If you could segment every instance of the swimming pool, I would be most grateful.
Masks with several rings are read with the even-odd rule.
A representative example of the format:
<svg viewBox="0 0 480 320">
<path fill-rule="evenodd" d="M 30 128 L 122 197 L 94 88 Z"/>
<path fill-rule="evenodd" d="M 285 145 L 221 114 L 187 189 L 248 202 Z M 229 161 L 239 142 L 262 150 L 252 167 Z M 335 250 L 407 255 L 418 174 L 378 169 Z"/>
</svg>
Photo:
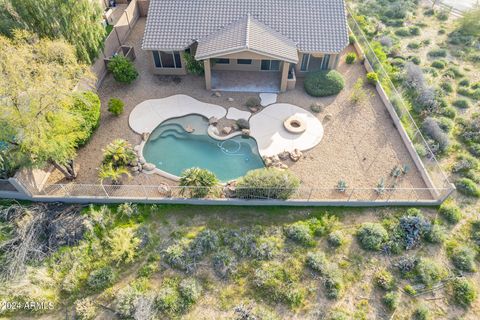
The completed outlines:
<svg viewBox="0 0 480 320">
<path fill-rule="evenodd" d="M 198 115 L 189 115 L 181 117 L 170 119 L 159 125 L 151 134 L 143 149 L 143 155 L 146 161 L 155 165 L 159 169 L 179 177 L 183 170 L 193 167 L 198 167 L 207 169 L 214 173 L 220 181 L 225 182 L 243 176 L 250 170 L 265 167 L 259 154 L 257 144 L 254 138 L 238 136 L 222 141 L 211 138 L 207 132 L 209 124 L 205 117 Z"/>
</svg>

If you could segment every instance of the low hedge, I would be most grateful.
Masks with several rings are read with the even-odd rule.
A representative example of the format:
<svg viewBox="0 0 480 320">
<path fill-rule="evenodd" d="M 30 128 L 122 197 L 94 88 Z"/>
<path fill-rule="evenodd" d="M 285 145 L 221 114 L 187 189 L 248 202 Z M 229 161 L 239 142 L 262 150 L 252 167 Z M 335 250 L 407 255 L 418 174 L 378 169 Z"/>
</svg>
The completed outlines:
<svg viewBox="0 0 480 320">
<path fill-rule="evenodd" d="M 307 93 L 312 96 L 317 97 L 329 96 L 338 94 L 344 87 L 345 83 L 344 79 L 340 73 L 334 70 L 322 70 L 320 71 L 312 72 L 307 75 L 304 82 L 304 86 Z"/>
</svg>

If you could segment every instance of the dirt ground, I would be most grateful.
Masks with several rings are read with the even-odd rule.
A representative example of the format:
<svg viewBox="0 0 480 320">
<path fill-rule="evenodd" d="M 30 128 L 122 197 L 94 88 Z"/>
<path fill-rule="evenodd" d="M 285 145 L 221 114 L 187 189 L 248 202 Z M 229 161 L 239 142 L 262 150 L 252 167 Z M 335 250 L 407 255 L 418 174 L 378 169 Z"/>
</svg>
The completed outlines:
<svg viewBox="0 0 480 320">
<path fill-rule="evenodd" d="M 399 135 L 387 110 L 373 87 L 365 86 L 370 98 L 361 105 L 353 105 L 349 100 L 353 86 L 357 79 L 365 76 L 365 68 L 358 62 L 348 66 L 342 56 L 338 70 L 345 78 L 345 89 L 336 96 L 321 98 L 313 98 L 305 93 L 301 79 L 297 80 L 296 89 L 279 95 L 278 101 L 291 103 L 307 109 L 314 103 L 319 102 L 325 107 L 317 115 L 324 125 L 325 133 L 319 145 L 305 153 L 305 157 L 296 163 L 288 163 L 291 169 L 301 180 L 304 187 L 325 188 L 330 190 L 320 190 L 313 195 L 316 199 L 338 197 L 338 193 L 333 190 L 339 180 L 345 180 L 349 188 L 373 189 L 383 178 L 387 187 L 390 182 L 390 172 L 396 166 L 409 165 L 410 172 L 397 184 L 397 188 L 426 188 L 426 185 Z M 151 60 L 140 47 L 146 19 L 140 18 L 126 43 L 135 47 L 136 58 L 134 62 L 140 77 L 129 85 L 119 84 L 108 74 L 99 91 L 102 103 L 102 117 L 100 126 L 87 145 L 79 150 L 76 161 L 79 166 L 79 173 L 76 183 L 87 184 L 98 184 L 98 170 L 102 157 L 102 148 L 115 139 L 123 138 L 135 146 L 142 138 L 128 127 L 128 117 L 132 109 L 139 103 L 148 99 L 161 98 L 177 94 L 187 94 L 201 101 L 217 104 L 226 107 L 244 108 L 244 102 L 255 94 L 237 93 L 222 93 L 222 97 L 217 97 L 205 89 L 203 77 L 187 75 L 176 79 L 170 77 L 153 75 L 150 71 Z M 139 174 L 124 184 L 155 185 L 161 183 L 174 184 L 174 182 L 160 176 Z M 114 117 L 106 109 L 107 102 L 110 97 L 121 98 L 125 103 L 125 109 L 122 115 Z M 389 197 L 430 199 L 430 193 L 424 190 L 396 191 Z M 354 197 L 371 198 L 377 197 L 372 190 L 358 190 Z M 63 178 L 58 172 L 54 172 L 49 179 L 49 183 L 57 183 Z M 233 102 L 227 101 L 229 97 L 234 98 Z M 330 120 L 324 119 L 329 114 Z"/>
</svg>

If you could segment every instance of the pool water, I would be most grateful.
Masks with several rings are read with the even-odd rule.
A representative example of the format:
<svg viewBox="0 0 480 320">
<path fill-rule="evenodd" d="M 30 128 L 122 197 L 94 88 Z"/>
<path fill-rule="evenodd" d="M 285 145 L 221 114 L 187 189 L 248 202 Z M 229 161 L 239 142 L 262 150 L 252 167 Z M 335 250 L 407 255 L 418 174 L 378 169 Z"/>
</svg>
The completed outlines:
<svg viewBox="0 0 480 320">
<path fill-rule="evenodd" d="M 256 142 L 253 138 L 238 136 L 224 141 L 220 141 L 212 138 L 207 134 L 208 120 L 202 116 L 196 115 L 189 115 L 179 118 L 169 119 L 157 127 L 151 134 L 143 149 L 143 156 L 147 162 L 155 164 L 157 168 L 174 175 L 180 176 L 183 170 L 193 167 L 197 167 L 207 169 L 215 174 L 220 181 L 225 182 L 243 176 L 250 170 L 265 167 L 259 154 Z M 190 134 L 186 129 L 194 129 Z"/>
</svg>

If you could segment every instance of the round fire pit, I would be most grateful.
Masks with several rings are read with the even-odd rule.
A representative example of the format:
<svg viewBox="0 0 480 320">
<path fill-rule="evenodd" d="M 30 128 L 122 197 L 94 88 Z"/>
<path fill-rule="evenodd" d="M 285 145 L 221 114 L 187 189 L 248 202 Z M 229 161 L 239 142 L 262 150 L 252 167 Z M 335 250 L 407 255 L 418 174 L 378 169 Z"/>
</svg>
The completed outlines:
<svg viewBox="0 0 480 320">
<path fill-rule="evenodd" d="M 298 117 L 297 118 L 295 115 L 288 118 L 284 121 L 284 126 L 287 131 L 291 133 L 303 133 L 306 129 L 306 124 L 303 120 Z"/>
</svg>

